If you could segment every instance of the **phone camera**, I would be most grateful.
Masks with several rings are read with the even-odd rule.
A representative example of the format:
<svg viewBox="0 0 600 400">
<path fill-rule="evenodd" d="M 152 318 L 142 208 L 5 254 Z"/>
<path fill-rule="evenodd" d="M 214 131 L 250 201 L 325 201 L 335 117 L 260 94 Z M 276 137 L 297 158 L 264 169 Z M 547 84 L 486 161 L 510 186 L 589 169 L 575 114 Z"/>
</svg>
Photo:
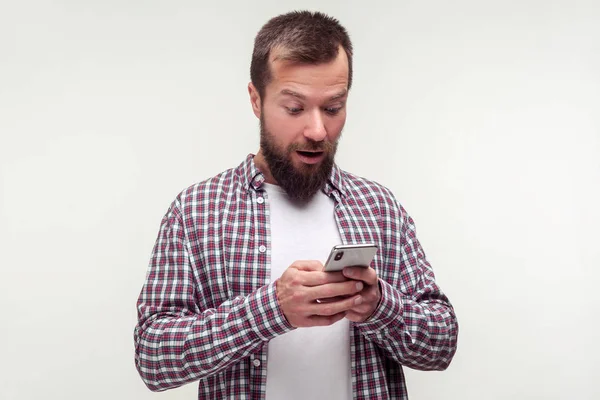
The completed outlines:
<svg viewBox="0 0 600 400">
<path fill-rule="evenodd" d="M 342 251 L 340 252 L 339 252 L 335 255 L 334 260 L 337 261 L 341 260 L 343 256 L 344 252 Z"/>
</svg>

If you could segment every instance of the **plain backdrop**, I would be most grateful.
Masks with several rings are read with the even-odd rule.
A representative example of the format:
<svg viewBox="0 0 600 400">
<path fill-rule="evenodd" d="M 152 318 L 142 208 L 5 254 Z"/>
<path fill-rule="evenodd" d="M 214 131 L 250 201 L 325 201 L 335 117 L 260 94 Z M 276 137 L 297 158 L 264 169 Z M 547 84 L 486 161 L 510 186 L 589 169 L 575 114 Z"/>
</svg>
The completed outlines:
<svg viewBox="0 0 600 400">
<path fill-rule="evenodd" d="M 159 394 L 148 392 L 134 368 L 133 331 L 136 320 L 136 304 L 161 218 L 180 190 L 237 164 L 258 149 L 258 122 L 252 114 L 246 90 L 254 35 L 270 17 L 298 8 L 324 11 L 338 18 L 348 29 L 355 44 L 355 76 L 338 161 L 341 167 L 390 187 L 417 223 L 417 232 L 441 286 L 455 306 L 460 322 L 459 350 L 447 372 L 406 371 L 411 400 L 560 399 L 600 399 L 599 333 L 600 206 L 600 1 L 527 1 L 258 1 L 246 2 L 160 1 L 0 1 L 0 400 L 58 399 L 195 399 L 197 383 Z"/>
</svg>

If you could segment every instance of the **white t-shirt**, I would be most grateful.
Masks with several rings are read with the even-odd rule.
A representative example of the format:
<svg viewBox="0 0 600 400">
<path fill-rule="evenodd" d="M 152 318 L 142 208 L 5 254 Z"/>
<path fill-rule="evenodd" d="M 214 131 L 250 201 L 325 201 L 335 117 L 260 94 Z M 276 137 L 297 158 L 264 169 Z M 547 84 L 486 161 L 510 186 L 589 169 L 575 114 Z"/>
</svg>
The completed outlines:
<svg viewBox="0 0 600 400">
<path fill-rule="evenodd" d="M 317 400 L 321 399 L 334 400 L 346 400 L 352 398 L 350 359 L 349 320 L 343 319 L 330 326 L 322 327 L 300 328 L 271 340 L 268 345 L 267 379 L 266 400 Z M 318 260 L 324 263 L 333 245 L 342 243 L 334 215 L 334 200 L 320 191 L 306 204 L 291 200 L 284 190 L 275 185 L 265 184 L 269 205 L 271 237 L 271 281 L 277 279 L 296 260 Z"/>
</svg>

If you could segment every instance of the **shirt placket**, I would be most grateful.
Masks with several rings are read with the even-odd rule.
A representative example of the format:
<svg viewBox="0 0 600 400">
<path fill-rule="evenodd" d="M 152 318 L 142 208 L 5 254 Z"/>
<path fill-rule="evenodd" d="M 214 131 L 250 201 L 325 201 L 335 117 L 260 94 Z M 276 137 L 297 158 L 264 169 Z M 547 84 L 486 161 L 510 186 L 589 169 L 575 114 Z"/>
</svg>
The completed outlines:
<svg viewBox="0 0 600 400">
<path fill-rule="evenodd" d="M 340 194 L 336 191 L 332 191 L 331 195 L 335 200 L 335 218 L 340 236 L 344 244 L 349 244 L 352 240 L 349 233 L 349 227 L 350 221 L 345 214 Z M 350 346 L 351 379 L 353 397 L 356 397 L 356 347 L 354 343 L 355 337 L 354 338 L 355 333 L 352 322 L 349 324 Z"/>
<path fill-rule="evenodd" d="M 267 193 L 259 187 L 260 182 L 256 186 L 250 189 L 250 194 L 253 224 L 256 228 L 254 234 L 254 241 L 255 245 L 253 250 L 257 256 L 254 259 L 253 268 L 256 274 L 257 279 L 256 284 L 254 289 L 269 284 L 271 280 L 270 262 L 271 258 L 271 238 L 269 221 L 270 217 L 267 199 Z M 250 378 L 252 390 L 252 399 L 264 399 L 266 394 L 267 364 L 267 347 L 266 343 L 261 349 L 249 357 Z"/>
<path fill-rule="evenodd" d="M 353 221 L 354 216 L 351 209 L 337 191 L 333 191 L 331 194 L 334 198 L 336 202 L 335 207 L 335 215 L 336 221 L 340 235 L 344 244 L 358 243 L 365 240 L 365 232 L 362 232 L 358 226 Z M 351 377 L 353 398 L 363 400 L 364 394 L 359 392 L 357 389 L 360 379 L 365 379 L 357 374 L 357 364 L 361 364 L 365 362 L 365 355 L 356 336 L 358 334 L 355 330 L 353 323 L 349 323 L 350 347 Z M 362 387 L 368 387 L 368 383 L 360 382 Z"/>
</svg>

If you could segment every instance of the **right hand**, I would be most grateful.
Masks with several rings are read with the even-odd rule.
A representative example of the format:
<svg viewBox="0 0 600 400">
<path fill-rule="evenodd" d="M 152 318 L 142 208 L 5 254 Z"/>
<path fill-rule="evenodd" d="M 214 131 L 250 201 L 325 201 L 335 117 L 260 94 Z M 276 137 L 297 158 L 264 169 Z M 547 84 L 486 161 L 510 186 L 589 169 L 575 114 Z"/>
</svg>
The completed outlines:
<svg viewBox="0 0 600 400">
<path fill-rule="evenodd" d="M 296 261 L 288 268 L 276 282 L 277 299 L 286 318 L 292 326 L 297 327 L 328 326 L 344 318 L 346 312 L 362 302 L 361 296 L 357 294 L 363 289 L 363 282 L 348 279 L 340 272 L 322 272 L 323 264 L 318 261 Z M 336 298 L 336 300 L 324 303 L 317 303 L 317 299 L 326 299 L 329 298 Z"/>
</svg>

